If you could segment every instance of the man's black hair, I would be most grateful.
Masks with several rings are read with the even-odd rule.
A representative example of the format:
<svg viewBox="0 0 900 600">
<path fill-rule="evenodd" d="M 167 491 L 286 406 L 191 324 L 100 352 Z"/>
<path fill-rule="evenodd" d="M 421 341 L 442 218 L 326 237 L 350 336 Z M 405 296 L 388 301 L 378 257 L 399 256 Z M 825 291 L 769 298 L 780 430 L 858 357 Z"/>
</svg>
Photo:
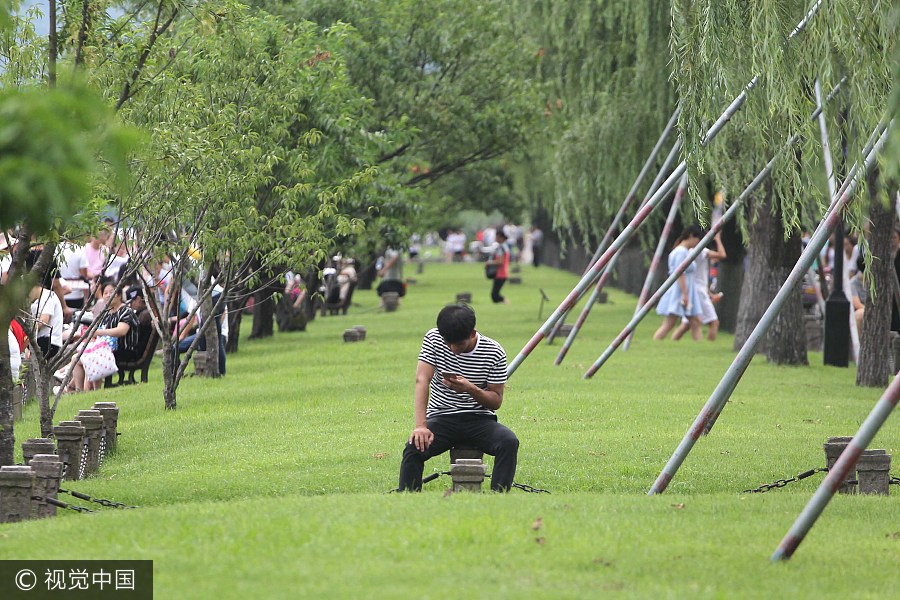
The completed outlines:
<svg viewBox="0 0 900 600">
<path fill-rule="evenodd" d="M 467 340 L 475 329 L 476 321 L 475 313 L 468 305 L 462 304 L 451 304 L 444 307 L 437 316 L 437 327 L 442 338 L 448 343 L 458 343 Z"/>
</svg>

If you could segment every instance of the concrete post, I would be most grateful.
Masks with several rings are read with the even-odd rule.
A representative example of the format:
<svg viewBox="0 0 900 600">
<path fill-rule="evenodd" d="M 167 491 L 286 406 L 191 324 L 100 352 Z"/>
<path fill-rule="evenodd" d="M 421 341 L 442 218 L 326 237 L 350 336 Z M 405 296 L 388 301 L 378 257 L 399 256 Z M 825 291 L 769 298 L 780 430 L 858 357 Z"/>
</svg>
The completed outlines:
<svg viewBox="0 0 900 600">
<path fill-rule="evenodd" d="M 24 389 L 22 385 L 14 385 L 13 388 L 12 407 L 13 415 L 13 421 L 16 422 L 21 421 L 23 415 L 24 401 Z"/>
<path fill-rule="evenodd" d="M 453 492 L 466 491 L 479 492 L 486 474 L 486 467 L 481 459 L 467 459 L 461 458 L 450 465 L 450 472 L 453 483 Z"/>
<path fill-rule="evenodd" d="M 857 463 L 857 471 L 858 489 L 860 494 L 866 494 L 889 495 L 891 456 L 884 449 L 864 450 Z"/>
<path fill-rule="evenodd" d="M 63 421 L 53 428 L 53 434 L 57 441 L 59 455 L 64 465 L 64 478 L 71 481 L 78 480 L 82 478 L 82 454 L 83 442 L 86 432 L 81 422 L 77 421 Z"/>
<path fill-rule="evenodd" d="M 56 454 L 38 454 L 33 457 L 30 465 L 35 474 L 34 487 L 34 496 L 57 499 L 63 468 L 63 463 Z M 56 507 L 42 500 L 34 502 L 33 511 L 34 518 L 44 518 L 56 516 Z"/>
<path fill-rule="evenodd" d="M 74 420 L 81 422 L 85 429 L 85 434 L 88 440 L 88 447 L 87 460 L 84 466 L 84 475 L 88 476 L 96 473 L 99 469 L 102 458 L 101 455 L 101 441 L 103 425 L 103 418 L 99 411 L 93 410 L 80 410 Z"/>
<path fill-rule="evenodd" d="M 24 464 L 28 465 L 34 456 L 40 454 L 56 454 L 56 448 L 52 440 L 48 438 L 31 438 L 22 443 Z"/>
<path fill-rule="evenodd" d="M 363 335 L 355 328 L 353 328 L 344 330 L 343 335 L 343 340 L 346 342 L 356 342 L 361 340 Z"/>
<path fill-rule="evenodd" d="M 100 412 L 104 422 L 105 446 L 105 451 L 107 455 L 115 450 L 117 442 L 117 425 L 119 410 L 115 402 L 95 402 L 92 408 Z"/>
<path fill-rule="evenodd" d="M 207 376 L 208 370 L 207 359 L 207 355 L 205 351 L 195 351 L 193 354 L 194 372 L 194 376 L 203 377 Z"/>
<path fill-rule="evenodd" d="M 522 284 L 522 278 L 519 276 L 512 276 L 507 278 L 509 279 L 507 280 L 509 284 L 514 285 Z"/>
<path fill-rule="evenodd" d="M 34 472 L 30 466 L 2 466 L 0 470 L 0 523 L 17 522 L 30 519 L 32 515 L 32 502 L 31 497 L 33 493 L 34 481 Z"/>
<path fill-rule="evenodd" d="M 472 301 L 472 296 L 470 292 L 464 292 L 456 294 L 456 302 L 461 303 L 470 304 Z"/>
<path fill-rule="evenodd" d="M 461 459 L 476 459 L 483 462 L 484 453 L 482 451 L 472 447 L 458 446 L 450 449 L 450 459 L 451 465 Z"/>
<path fill-rule="evenodd" d="M 852 437 L 830 437 L 824 445 L 824 449 L 826 458 L 826 467 L 831 470 L 839 457 L 852 439 Z M 849 472 L 838 490 L 839 493 L 846 494 L 852 494 L 856 492 L 856 487 L 848 482 L 853 480 L 853 472 Z"/>
<path fill-rule="evenodd" d="M 399 294 L 395 292 L 386 292 L 382 294 L 382 298 L 384 306 L 386 312 L 393 312 L 397 310 L 399 303 Z"/>
<path fill-rule="evenodd" d="M 367 329 L 363 326 L 358 325 L 353 327 L 353 329 L 357 331 L 359 337 L 359 341 L 364 341 L 366 338 Z"/>
</svg>

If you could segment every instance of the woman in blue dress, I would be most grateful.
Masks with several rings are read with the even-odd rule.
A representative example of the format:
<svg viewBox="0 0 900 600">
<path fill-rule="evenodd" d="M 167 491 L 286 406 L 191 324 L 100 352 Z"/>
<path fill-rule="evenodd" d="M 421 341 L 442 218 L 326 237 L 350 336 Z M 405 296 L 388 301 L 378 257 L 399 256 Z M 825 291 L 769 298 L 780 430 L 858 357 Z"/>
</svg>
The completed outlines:
<svg viewBox="0 0 900 600">
<path fill-rule="evenodd" d="M 663 322 L 654 335 L 654 340 L 662 340 L 683 318 L 687 318 L 692 329 L 699 329 L 701 325 L 699 318 L 701 311 L 699 304 L 693 274 L 696 266 L 693 262 L 678 279 L 676 284 L 669 288 L 660 300 L 657 306 L 657 313 L 665 318 Z M 688 255 L 690 250 L 698 244 L 701 238 L 701 230 L 694 224 L 684 229 L 676 241 L 674 246 L 668 257 L 668 274 L 672 274 Z"/>
</svg>

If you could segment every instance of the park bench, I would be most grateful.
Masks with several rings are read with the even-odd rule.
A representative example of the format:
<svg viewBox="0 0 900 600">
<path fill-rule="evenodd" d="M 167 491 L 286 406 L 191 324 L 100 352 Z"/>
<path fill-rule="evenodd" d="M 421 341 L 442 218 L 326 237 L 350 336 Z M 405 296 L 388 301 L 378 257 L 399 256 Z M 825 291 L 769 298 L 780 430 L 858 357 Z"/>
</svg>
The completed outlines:
<svg viewBox="0 0 900 600">
<path fill-rule="evenodd" d="M 118 381 L 114 383 L 112 375 L 106 378 L 104 387 L 115 387 L 121 385 L 132 385 L 138 383 L 135 379 L 135 372 L 141 370 L 141 383 L 147 383 L 149 367 L 152 362 L 160 338 L 155 328 L 153 328 L 142 353 L 137 360 L 118 364 Z M 129 379 L 125 380 L 126 374 L 127 374 Z"/>
<path fill-rule="evenodd" d="M 329 302 L 326 300 L 322 305 L 321 312 L 321 316 L 342 314 L 346 315 L 351 304 L 353 293 L 357 285 L 357 282 L 351 282 L 346 297 L 342 300 L 339 299 L 334 302 Z"/>
</svg>

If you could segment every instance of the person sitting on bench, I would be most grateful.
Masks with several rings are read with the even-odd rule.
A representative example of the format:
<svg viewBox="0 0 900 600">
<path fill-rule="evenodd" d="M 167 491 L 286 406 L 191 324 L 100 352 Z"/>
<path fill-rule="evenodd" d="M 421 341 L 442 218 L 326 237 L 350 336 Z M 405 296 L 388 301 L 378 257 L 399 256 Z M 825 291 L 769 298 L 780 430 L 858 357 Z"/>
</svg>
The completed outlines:
<svg viewBox="0 0 900 600">
<path fill-rule="evenodd" d="M 519 442 L 512 430 L 497 422 L 496 411 L 501 407 L 507 375 L 506 353 L 499 343 L 475 330 L 476 320 L 474 311 L 466 305 L 456 304 L 443 307 L 437 318 L 437 326 L 426 333 L 419 356 L 415 382 L 414 405 L 415 426 L 404 449 L 400 468 L 399 491 L 421 491 L 425 461 L 459 445 L 472 446 L 495 457 L 491 486 L 492 491 L 506 492 L 511 488 L 515 474 Z"/>
</svg>

